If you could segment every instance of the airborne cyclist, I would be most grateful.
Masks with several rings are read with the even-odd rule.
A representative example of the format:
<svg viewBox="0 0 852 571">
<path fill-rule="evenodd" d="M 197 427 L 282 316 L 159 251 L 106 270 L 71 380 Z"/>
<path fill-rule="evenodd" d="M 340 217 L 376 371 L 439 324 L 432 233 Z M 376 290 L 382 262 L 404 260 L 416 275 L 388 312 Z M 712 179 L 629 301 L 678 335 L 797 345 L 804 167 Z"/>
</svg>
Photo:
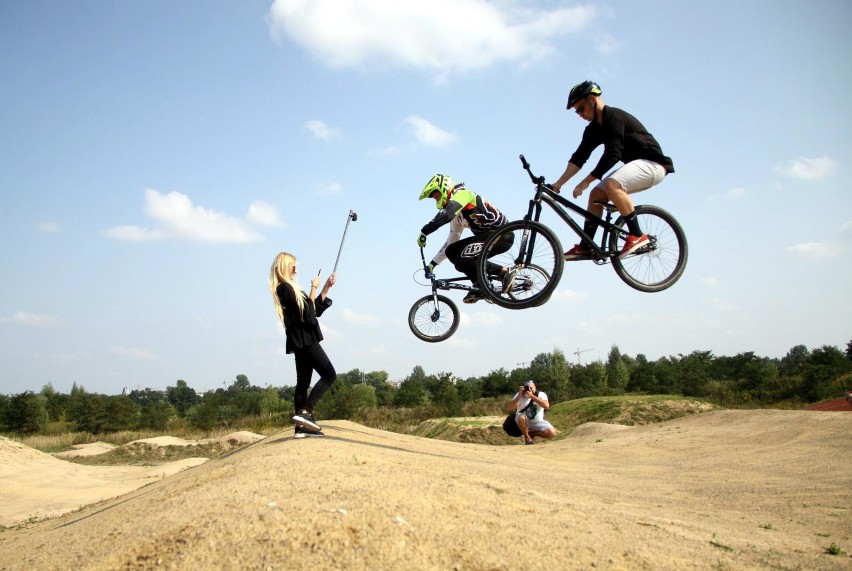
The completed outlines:
<svg viewBox="0 0 852 571">
<path fill-rule="evenodd" d="M 426 246 L 426 237 L 447 223 L 451 224 L 450 233 L 445 243 L 429 264 L 428 271 L 430 272 L 445 259 L 449 259 L 454 265 L 456 269 L 471 279 L 475 288 L 464 297 L 463 303 L 474 303 L 484 297 L 477 276 L 477 262 L 482 253 L 483 244 L 491 233 L 507 223 L 507 217 L 489 202 L 480 196 L 464 187 L 464 183 L 454 184 L 452 178 L 446 175 L 435 174 L 421 192 L 419 199 L 432 198 L 440 211 L 430 222 L 423 226 L 416 242 L 421 248 Z M 501 277 L 503 282 L 503 292 L 508 291 L 513 285 L 514 271 L 510 272 L 495 263 L 488 261 L 488 274 Z M 506 233 L 502 238 L 490 251 L 491 256 L 507 252 L 515 239 L 511 233 Z M 460 239 L 465 228 L 470 229 L 474 236 Z"/>
<path fill-rule="evenodd" d="M 551 187 L 558 193 L 562 186 L 580 170 L 596 147 L 604 144 L 604 151 L 598 163 L 588 176 L 575 187 L 572 197 L 577 198 L 592 184 L 596 183 L 589 197 L 587 210 L 600 218 L 604 208 L 597 201 L 613 203 L 625 219 L 629 233 L 619 257 L 623 257 L 634 252 L 649 243 L 648 236 L 642 232 L 637 220 L 630 194 L 644 190 L 661 182 L 667 174 L 674 172 L 672 160 L 663 154 L 657 141 L 636 118 L 623 110 L 605 105 L 601 97 L 602 91 L 599 85 L 591 81 L 585 81 L 574 86 L 570 91 L 567 108 L 572 109 L 583 119 L 590 122 L 585 129 L 580 143 L 570 159 L 565 171 Z M 588 244 L 579 243 L 564 254 L 565 260 L 591 259 L 592 251 Z M 592 239 L 599 224 L 594 220 L 586 220 L 583 231 Z M 625 165 L 606 175 L 619 161 Z"/>
</svg>

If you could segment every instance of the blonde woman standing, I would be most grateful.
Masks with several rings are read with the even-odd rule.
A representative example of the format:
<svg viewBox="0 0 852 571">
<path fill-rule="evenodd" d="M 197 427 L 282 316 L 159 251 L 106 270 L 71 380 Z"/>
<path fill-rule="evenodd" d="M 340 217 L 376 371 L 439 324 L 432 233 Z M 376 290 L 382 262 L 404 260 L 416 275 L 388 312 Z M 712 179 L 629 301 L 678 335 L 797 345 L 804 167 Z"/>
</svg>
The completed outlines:
<svg viewBox="0 0 852 571">
<path fill-rule="evenodd" d="M 286 353 L 295 355 L 296 375 L 296 387 L 294 396 L 295 414 L 292 418 L 296 425 L 294 437 L 301 438 L 308 436 L 324 436 L 312 413 L 315 405 L 336 379 L 336 372 L 320 343 L 323 339 L 317 317 L 332 305 L 332 300 L 326 296 L 336 280 L 335 273 L 329 276 L 321 291 L 318 290 L 321 279 L 319 274 L 311 280 L 310 292 L 306 294 L 296 282 L 297 260 L 294 255 L 282 251 L 276 257 L 270 269 L 269 285 L 277 313 L 285 328 L 286 338 Z M 309 393 L 313 371 L 320 375 L 320 379 Z"/>
</svg>

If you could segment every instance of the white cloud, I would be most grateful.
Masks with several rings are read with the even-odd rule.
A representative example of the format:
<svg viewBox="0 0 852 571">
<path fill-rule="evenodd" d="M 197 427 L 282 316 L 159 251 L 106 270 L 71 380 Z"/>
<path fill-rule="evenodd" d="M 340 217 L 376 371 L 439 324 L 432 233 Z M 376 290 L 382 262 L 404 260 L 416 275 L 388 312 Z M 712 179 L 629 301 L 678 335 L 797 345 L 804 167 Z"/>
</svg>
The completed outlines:
<svg viewBox="0 0 852 571">
<path fill-rule="evenodd" d="M 715 297 L 708 301 L 714 311 L 728 312 L 732 312 L 737 310 L 735 305 L 728 301 L 718 297 Z"/>
<path fill-rule="evenodd" d="M 394 156 L 402 154 L 402 149 L 395 145 L 391 145 L 386 147 L 375 149 L 370 153 L 383 156 Z"/>
<path fill-rule="evenodd" d="M 324 140 L 328 140 L 336 134 L 336 131 L 330 127 L 324 122 L 320 120 L 312 120 L 305 123 L 305 128 L 311 132 L 316 139 Z"/>
<path fill-rule="evenodd" d="M 719 285 L 719 280 L 714 277 L 705 277 L 700 280 L 701 284 L 705 287 L 709 289 L 716 289 Z"/>
<path fill-rule="evenodd" d="M 819 180 L 833 173 L 837 167 L 836 161 L 829 157 L 825 156 L 814 159 L 803 158 L 777 163 L 774 168 L 775 171 L 787 176 L 803 180 Z"/>
<path fill-rule="evenodd" d="M 617 51 L 622 45 L 614 37 L 607 33 L 605 33 L 597 36 L 594 41 L 596 49 L 601 53 L 608 54 Z"/>
<path fill-rule="evenodd" d="M 342 186 L 339 182 L 335 182 L 322 186 L 317 187 L 317 193 L 323 195 L 335 195 L 339 194 L 342 190 Z"/>
<path fill-rule="evenodd" d="M 282 226 L 283 223 L 276 208 L 270 204 L 260 201 L 256 201 L 250 205 L 247 215 L 248 222 L 263 226 Z"/>
<path fill-rule="evenodd" d="M 367 352 L 374 357 L 385 359 L 390 359 L 394 357 L 396 353 L 392 349 L 385 345 L 375 345 L 371 344 Z"/>
<path fill-rule="evenodd" d="M 811 258 L 823 258 L 832 257 L 840 253 L 840 247 L 836 244 L 824 242 L 810 242 L 806 243 L 802 243 L 790 246 L 785 249 L 789 252 Z"/>
<path fill-rule="evenodd" d="M 444 147 L 452 143 L 456 139 L 455 135 L 441 129 L 422 117 L 410 115 L 404 121 L 413 128 L 415 138 L 419 143 L 436 147 Z"/>
<path fill-rule="evenodd" d="M 108 237 L 124 241 L 137 242 L 156 241 L 168 238 L 168 234 L 164 231 L 159 229 L 145 228 L 135 225 L 125 225 L 110 228 L 105 230 L 104 233 Z"/>
<path fill-rule="evenodd" d="M 561 290 L 557 288 L 551 295 L 551 300 L 563 300 L 569 302 L 583 302 L 588 298 L 588 294 L 584 292 L 580 292 L 565 288 Z"/>
<path fill-rule="evenodd" d="M 492 328 L 500 326 L 503 322 L 502 318 L 495 313 L 489 312 L 473 312 L 468 315 L 468 318 L 465 323 L 474 325 L 478 327 L 487 327 Z M 463 311 L 463 315 L 468 313 Z"/>
<path fill-rule="evenodd" d="M 739 187 L 733 187 L 728 190 L 722 194 L 712 195 L 708 196 L 708 200 L 712 202 L 716 201 L 727 200 L 734 200 L 746 195 L 746 189 Z"/>
<path fill-rule="evenodd" d="M 380 325 L 384 323 L 383 319 L 370 314 L 358 313 L 348 308 L 343 310 L 343 319 L 346 323 L 360 326 L 371 325 Z"/>
<path fill-rule="evenodd" d="M 220 212 L 193 205 L 187 196 L 177 192 L 163 194 L 153 189 L 146 189 L 145 194 L 145 208 L 147 215 L 159 224 L 154 228 L 146 228 L 135 225 L 114 227 L 105 230 L 104 234 L 112 238 L 130 241 L 143 241 L 162 240 L 168 238 L 180 238 L 198 242 L 221 243 L 245 243 L 263 240 L 262 236 L 251 229 L 246 222 Z"/>
<path fill-rule="evenodd" d="M 112 353 L 119 356 L 129 358 L 134 360 L 155 361 L 159 360 L 159 357 L 154 353 L 148 350 L 133 347 L 117 346 L 111 349 Z"/>
<path fill-rule="evenodd" d="M 40 232 L 49 234 L 52 233 L 57 233 L 61 231 L 61 228 L 59 224 L 51 222 L 44 222 L 37 225 L 37 230 Z"/>
<path fill-rule="evenodd" d="M 516 3 L 481 0 L 431 0 L 427 2 L 382 0 L 275 0 L 266 18 L 272 38 L 277 42 L 288 39 L 301 46 L 326 65 L 335 68 L 383 66 L 420 68 L 434 71 L 439 75 L 486 68 L 502 61 L 528 62 L 555 54 L 552 39 L 582 30 L 597 16 L 593 6 L 575 6 L 547 10 L 519 7 Z"/>
<path fill-rule="evenodd" d="M 25 312 L 18 312 L 8 317 L 0 317 L 0 323 L 8 323 L 18 325 L 38 327 L 51 326 L 57 325 L 60 320 L 56 317 L 47 315 L 36 314 Z"/>
</svg>

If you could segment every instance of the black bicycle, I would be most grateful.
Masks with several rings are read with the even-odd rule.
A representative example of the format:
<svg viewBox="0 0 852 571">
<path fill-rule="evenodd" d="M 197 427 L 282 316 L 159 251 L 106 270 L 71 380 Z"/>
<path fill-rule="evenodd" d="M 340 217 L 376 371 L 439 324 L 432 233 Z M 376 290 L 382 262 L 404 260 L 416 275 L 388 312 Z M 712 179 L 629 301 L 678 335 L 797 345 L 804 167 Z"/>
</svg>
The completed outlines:
<svg viewBox="0 0 852 571">
<path fill-rule="evenodd" d="M 551 229 L 539 221 L 543 204 L 547 204 L 575 232 L 582 242 L 591 245 L 593 261 L 599 265 L 611 263 L 618 276 L 631 287 L 644 292 L 658 292 L 671 287 L 681 276 L 687 263 L 688 249 L 685 235 L 680 225 L 673 216 L 661 208 L 649 205 L 637 205 L 635 210 L 640 226 L 649 238 L 649 243 L 628 256 L 619 258 L 619 254 L 629 233 L 624 218 L 620 216 L 612 221 L 613 214 L 619 212 L 612 203 L 600 202 L 607 214 L 603 220 L 558 194 L 545 182 L 544 176 L 534 176 L 524 156 L 520 155 L 521 163 L 535 186 L 535 195 L 530 201 L 527 215 L 521 220 L 510 222 L 493 233 L 483 245 L 483 253 L 478 264 L 478 273 L 481 279 L 486 276 L 486 266 L 482 261 L 487 259 L 516 271 L 520 277 L 532 267 L 543 279 L 533 282 L 533 287 L 522 299 L 503 293 L 501 287 L 483 287 L 483 294 L 499 306 L 512 309 L 522 309 L 543 304 L 550 298 L 562 275 L 564 265 L 563 252 L 559 239 Z M 584 219 L 596 219 L 603 230 L 599 244 L 595 244 L 565 209 L 570 210 Z M 488 256 L 506 233 L 514 234 L 513 246 L 506 252 Z"/>
<path fill-rule="evenodd" d="M 439 342 L 445 340 L 454 334 L 459 325 L 460 315 L 457 305 L 449 298 L 438 293 L 439 290 L 456 290 L 471 291 L 474 287 L 467 276 L 461 276 L 443 279 L 437 278 L 434 273 L 429 273 L 422 248 L 419 249 L 423 266 L 422 270 L 430 283 L 432 292 L 416 301 L 409 310 L 408 321 L 409 327 L 416 337 L 426 342 Z M 513 282 L 504 295 L 519 302 L 539 289 L 537 284 L 549 282 L 549 277 L 543 269 L 532 264 L 517 273 Z M 483 283 L 488 284 L 488 288 L 502 290 L 503 285 L 501 278 L 489 275 Z"/>
</svg>

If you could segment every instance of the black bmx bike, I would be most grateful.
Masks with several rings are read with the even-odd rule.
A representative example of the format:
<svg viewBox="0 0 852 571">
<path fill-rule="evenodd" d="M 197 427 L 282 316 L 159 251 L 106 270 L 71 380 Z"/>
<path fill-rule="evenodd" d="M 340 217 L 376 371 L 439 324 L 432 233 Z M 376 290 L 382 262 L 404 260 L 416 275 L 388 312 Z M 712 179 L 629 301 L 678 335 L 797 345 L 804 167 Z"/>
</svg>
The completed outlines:
<svg viewBox="0 0 852 571">
<path fill-rule="evenodd" d="M 469 278 L 465 276 L 446 278 L 437 278 L 434 273 L 429 273 L 422 248 L 419 249 L 423 266 L 422 270 L 429 283 L 420 285 L 431 285 L 431 293 L 417 300 L 409 310 L 408 323 L 413 335 L 426 342 L 439 342 L 447 339 L 454 334 L 460 323 L 459 307 L 449 298 L 437 292 L 442 291 L 457 290 L 470 291 L 475 289 Z M 493 289 L 510 299 L 521 301 L 539 289 L 549 278 L 543 269 L 532 264 L 518 271 L 510 287 L 502 294 L 503 284 L 499 276 L 490 275 L 480 283 L 488 284 L 485 289 Z M 420 270 L 414 273 L 419 274 Z"/>
<path fill-rule="evenodd" d="M 634 208 L 640 225 L 649 238 L 649 243 L 624 258 L 618 256 L 629 233 L 624 218 L 619 215 L 613 222 L 612 217 L 619 212 L 610 202 L 601 202 L 606 216 L 602 219 L 559 195 L 546 183 L 543 176 L 534 176 L 524 155 L 520 155 L 521 163 L 535 186 L 534 196 L 529 202 L 528 212 L 523 219 L 510 222 L 494 232 L 485 242 L 477 269 L 481 282 L 493 286 L 482 288 L 487 299 L 504 308 L 521 309 L 541 305 L 548 300 L 559 283 L 564 267 L 563 250 L 558 237 L 550 228 L 539 221 L 543 203 L 548 206 L 592 249 L 592 260 L 599 265 L 611 263 L 617 275 L 628 285 L 642 292 L 659 292 L 672 286 L 681 276 L 687 263 L 688 249 L 686 237 L 680 225 L 673 216 L 661 208 L 650 205 L 639 205 Z M 537 278 L 523 297 L 517 297 L 504 292 L 486 279 L 487 269 L 484 260 L 489 259 L 493 262 L 509 268 L 522 278 L 534 267 Z M 597 220 L 603 231 L 599 243 L 595 243 L 565 209 L 584 219 Z M 489 256 L 490 251 L 496 251 L 507 233 L 513 234 L 512 247 L 507 251 Z"/>
</svg>

